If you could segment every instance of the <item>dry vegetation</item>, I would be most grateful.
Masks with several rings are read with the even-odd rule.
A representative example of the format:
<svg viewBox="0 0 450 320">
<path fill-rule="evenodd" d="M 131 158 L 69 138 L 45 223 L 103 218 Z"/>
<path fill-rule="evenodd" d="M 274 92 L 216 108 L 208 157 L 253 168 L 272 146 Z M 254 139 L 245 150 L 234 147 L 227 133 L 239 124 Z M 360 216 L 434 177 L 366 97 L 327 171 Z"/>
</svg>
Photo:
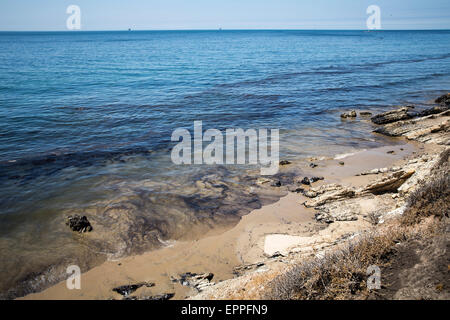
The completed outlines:
<svg viewBox="0 0 450 320">
<path fill-rule="evenodd" d="M 419 188 L 408 197 L 407 208 L 402 218 L 402 223 L 408 225 L 419 223 L 424 218 L 430 216 L 435 216 L 439 218 L 448 217 L 449 213 L 450 193 L 449 157 L 450 153 L 450 149 L 448 149 L 440 155 L 440 158 L 437 164 L 432 171 L 432 175 L 429 182 L 422 181 L 421 184 L 424 187 Z"/>
<path fill-rule="evenodd" d="M 421 241 L 444 232 L 448 220 L 450 197 L 449 178 L 449 157 L 450 151 L 447 150 L 441 154 L 440 159 L 432 171 L 427 183 L 423 182 L 423 187 L 412 193 L 407 200 L 407 209 L 402 217 L 392 221 L 388 224 L 368 233 L 349 243 L 345 247 L 328 254 L 324 257 L 309 259 L 298 264 L 288 271 L 274 278 L 268 285 L 269 289 L 265 298 L 270 299 L 363 299 L 369 296 L 370 292 L 366 285 L 367 279 L 366 270 L 371 265 L 376 265 L 382 268 L 390 264 L 395 250 L 395 243 L 406 242 L 410 240 Z"/>
</svg>

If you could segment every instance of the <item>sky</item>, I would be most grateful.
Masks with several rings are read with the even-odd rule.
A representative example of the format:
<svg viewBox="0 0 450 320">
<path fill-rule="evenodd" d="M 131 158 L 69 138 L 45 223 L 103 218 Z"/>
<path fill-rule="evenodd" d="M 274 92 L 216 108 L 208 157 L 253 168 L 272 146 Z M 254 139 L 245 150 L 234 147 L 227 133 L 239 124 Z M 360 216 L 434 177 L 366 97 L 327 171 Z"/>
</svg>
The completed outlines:
<svg viewBox="0 0 450 320">
<path fill-rule="evenodd" d="M 450 29 L 450 0 L 19 0 L 0 0 L 0 31 L 67 31 L 66 21 L 70 15 L 66 13 L 68 5 L 77 5 L 81 10 L 81 30 L 126 30 L 130 28 L 135 30 L 220 29 L 365 29 L 368 16 L 366 10 L 369 5 L 377 5 L 381 9 L 381 29 Z"/>
</svg>

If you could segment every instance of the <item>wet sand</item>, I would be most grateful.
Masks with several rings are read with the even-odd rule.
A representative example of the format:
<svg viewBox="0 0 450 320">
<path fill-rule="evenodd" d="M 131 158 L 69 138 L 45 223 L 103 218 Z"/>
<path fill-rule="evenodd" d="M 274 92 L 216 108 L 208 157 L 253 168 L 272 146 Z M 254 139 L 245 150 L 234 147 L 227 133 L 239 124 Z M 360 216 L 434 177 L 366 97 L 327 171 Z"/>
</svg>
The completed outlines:
<svg viewBox="0 0 450 320">
<path fill-rule="evenodd" d="M 214 282 L 219 282 L 233 277 L 233 268 L 241 265 L 255 263 L 264 259 L 269 246 L 271 251 L 289 246 L 289 241 L 306 241 L 319 234 L 327 236 L 335 231 L 336 235 L 346 231 L 346 223 L 329 226 L 316 222 L 314 218 L 314 209 L 307 209 L 300 203 L 306 199 L 298 193 L 289 193 L 277 202 L 252 211 L 249 215 L 244 215 L 234 227 L 216 228 L 207 233 L 200 240 L 174 242 L 163 248 L 140 255 L 128 257 L 115 261 L 108 261 L 81 275 L 81 290 L 68 290 L 64 281 L 41 292 L 28 295 L 22 299 L 122 299 L 120 295 L 112 291 L 114 287 L 142 282 L 154 282 L 155 286 L 150 288 L 142 287 L 132 294 L 138 296 L 148 296 L 165 293 L 175 293 L 174 299 L 184 299 L 197 291 L 171 281 L 171 277 L 177 278 L 179 274 L 187 272 L 203 273 L 210 272 L 214 274 Z M 402 164 L 403 159 L 417 151 L 419 146 L 415 143 L 407 142 L 403 144 L 372 149 L 337 159 L 312 160 L 319 166 L 313 169 L 305 162 L 294 163 L 281 169 L 288 170 L 290 166 L 298 166 L 306 176 L 323 176 L 326 180 L 313 184 L 317 187 L 321 183 L 338 183 L 349 186 L 362 186 L 375 177 L 371 176 L 355 176 L 355 174 L 372 169 Z M 367 227 L 367 222 L 361 220 L 360 224 L 352 224 L 352 230 Z M 267 238 L 266 235 L 288 235 L 298 238 L 277 237 Z M 269 245 L 266 239 L 271 239 Z"/>
</svg>

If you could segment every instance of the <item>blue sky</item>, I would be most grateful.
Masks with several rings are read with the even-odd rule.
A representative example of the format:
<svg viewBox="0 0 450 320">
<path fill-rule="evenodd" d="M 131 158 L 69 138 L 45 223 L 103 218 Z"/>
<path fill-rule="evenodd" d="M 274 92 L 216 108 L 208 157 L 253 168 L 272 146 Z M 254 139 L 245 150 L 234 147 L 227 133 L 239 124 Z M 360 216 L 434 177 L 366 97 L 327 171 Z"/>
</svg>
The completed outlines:
<svg viewBox="0 0 450 320">
<path fill-rule="evenodd" d="M 66 30 L 67 7 L 72 4 L 78 5 L 81 9 L 82 30 L 124 30 L 131 28 L 136 30 L 169 29 L 326 29 L 365 29 L 367 16 L 366 9 L 369 5 L 378 5 L 381 9 L 381 21 L 383 29 L 450 29 L 450 0 L 285 0 L 85 0 L 0 0 L 0 31 L 19 30 Z"/>
</svg>

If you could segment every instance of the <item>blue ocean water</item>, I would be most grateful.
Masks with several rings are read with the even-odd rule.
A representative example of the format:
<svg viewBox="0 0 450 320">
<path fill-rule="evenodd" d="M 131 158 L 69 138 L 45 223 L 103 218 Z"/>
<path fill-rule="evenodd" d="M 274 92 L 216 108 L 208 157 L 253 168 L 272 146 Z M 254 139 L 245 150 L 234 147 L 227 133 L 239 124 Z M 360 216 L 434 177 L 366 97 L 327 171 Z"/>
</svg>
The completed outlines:
<svg viewBox="0 0 450 320">
<path fill-rule="evenodd" d="M 69 249 L 84 257 L 97 248 L 94 243 L 84 252 L 62 224 L 67 213 L 98 214 L 99 233 L 111 227 L 111 211 L 118 210 L 132 226 L 124 232 L 129 238 L 112 228 L 110 236 L 122 242 L 102 247 L 102 252 L 121 255 L 132 253 L 136 234 L 144 235 L 142 242 L 163 238 L 182 237 L 183 231 L 174 221 L 186 219 L 201 224 L 217 211 L 218 207 L 208 208 L 208 198 L 196 201 L 197 190 L 186 187 L 203 176 L 218 172 L 209 168 L 177 167 L 170 163 L 171 133 L 177 127 L 192 128 L 194 120 L 202 120 L 204 128 L 280 128 L 282 157 L 291 158 L 341 153 L 350 150 L 377 146 L 385 142 L 370 134 L 371 124 L 363 121 L 341 122 L 339 112 L 350 109 L 382 111 L 394 104 L 424 105 L 450 88 L 450 31 L 133 31 L 129 32 L 0 32 L 0 242 L 1 256 L 0 271 L 10 275 L 2 278 L 0 289 L 5 290 L 31 273 L 49 269 L 57 261 L 64 260 Z M 226 179 L 228 173 L 222 173 L 219 178 Z M 11 268 L 25 264 L 12 273 Z M 87 268 L 94 262 L 87 262 L 83 265 Z M 229 211 L 220 207 L 224 216 Z"/>
</svg>

